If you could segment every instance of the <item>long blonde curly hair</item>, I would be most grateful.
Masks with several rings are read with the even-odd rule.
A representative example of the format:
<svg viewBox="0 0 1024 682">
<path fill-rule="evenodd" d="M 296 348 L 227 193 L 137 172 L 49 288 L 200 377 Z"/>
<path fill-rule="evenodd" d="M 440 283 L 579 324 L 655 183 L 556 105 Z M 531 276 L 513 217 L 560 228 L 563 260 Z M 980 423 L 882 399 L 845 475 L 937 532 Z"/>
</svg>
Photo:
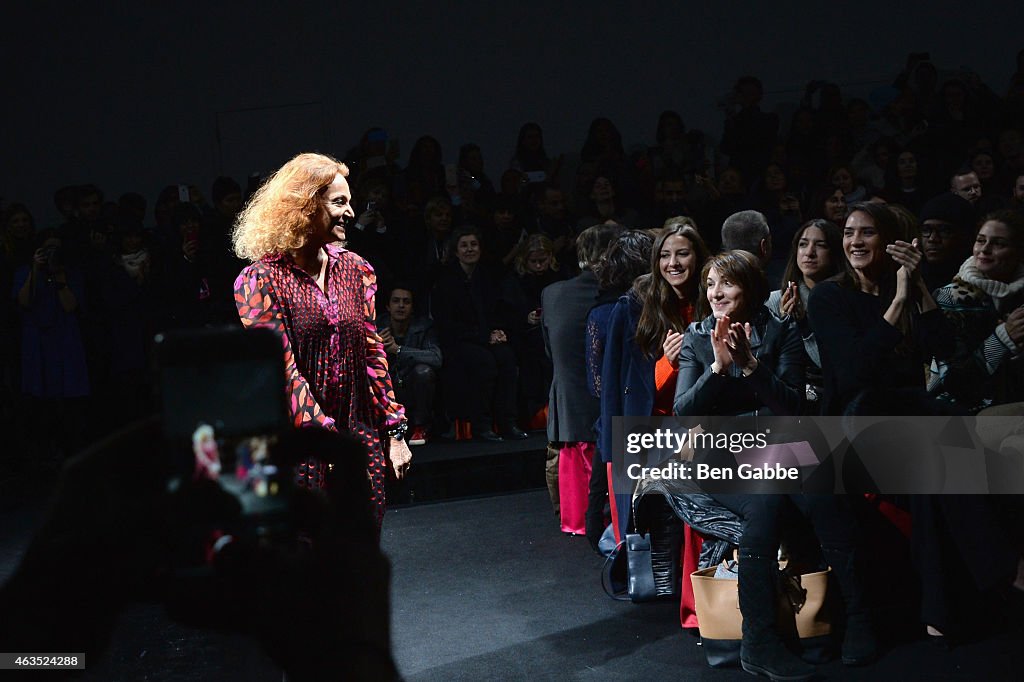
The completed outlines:
<svg viewBox="0 0 1024 682">
<path fill-rule="evenodd" d="M 313 219 L 322 208 L 319 203 L 319 194 L 339 175 L 347 178 L 349 171 L 346 165 L 327 155 L 315 153 L 302 153 L 291 159 L 273 174 L 253 195 L 236 220 L 232 235 L 233 252 L 240 258 L 256 261 L 268 255 L 281 254 L 301 248 L 305 245 L 312 230 Z"/>
</svg>

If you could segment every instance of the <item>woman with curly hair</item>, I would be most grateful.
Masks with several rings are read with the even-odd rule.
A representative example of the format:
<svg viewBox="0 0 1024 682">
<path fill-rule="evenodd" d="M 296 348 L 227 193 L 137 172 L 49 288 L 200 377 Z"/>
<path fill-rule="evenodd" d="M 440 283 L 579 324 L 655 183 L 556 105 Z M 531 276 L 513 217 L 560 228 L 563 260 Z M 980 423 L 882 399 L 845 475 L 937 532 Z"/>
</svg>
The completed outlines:
<svg viewBox="0 0 1024 682">
<path fill-rule="evenodd" d="M 378 531 L 385 511 L 384 483 L 388 466 L 399 479 L 407 472 L 412 457 L 404 438 L 407 423 L 403 407 L 395 400 L 383 345 L 375 327 L 376 276 L 368 262 L 337 243 L 345 239 L 346 229 L 355 219 L 345 165 L 328 156 L 308 153 L 298 155 L 276 171 L 253 196 L 238 218 L 232 236 L 235 255 L 252 261 L 235 280 L 235 302 L 244 327 L 268 327 L 282 334 L 290 395 L 290 411 L 295 427 L 312 426 L 349 433 L 364 445 Z M 299 465 L 298 484 L 316 488 L 325 485 L 325 463 L 312 458 Z"/>
</svg>

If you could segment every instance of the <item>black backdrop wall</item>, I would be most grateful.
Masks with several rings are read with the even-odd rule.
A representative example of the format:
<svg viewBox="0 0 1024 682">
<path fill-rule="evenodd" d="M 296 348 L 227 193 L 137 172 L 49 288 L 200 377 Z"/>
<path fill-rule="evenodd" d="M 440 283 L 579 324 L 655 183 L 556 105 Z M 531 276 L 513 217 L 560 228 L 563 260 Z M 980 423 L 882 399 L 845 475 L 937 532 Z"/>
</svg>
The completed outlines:
<svg viewBox="0 0 1024 682">
<path fill-rule="evenodd" d="M 512 151 L 519 125 L 534 119 L 543 126 L 549 152 L 577 152 L 593 116 L 609 116 L 629 143 L 652 143 L 657 114 L 668 107 L 680 111 L 688 125 L 719 135 L 722 119 L 714 104 L 740 73 L 758 74 L 767 88 L 766 108 L 796 100 L 808 79 L 824 78 L 841 82 L 849 94 L 863 94 L 893 79 L 910 51 L 929 51 L 940 69 L 972 68 L 1002 95 L 1021 45 L 1020 10 L 1011 3 L 965 3 L 952 0 L 905 3 L 875 0 L 844 4 L 805 0 L 786 2 L 639 2 L 633 3 L 452 0 L 443 3 L 303 2 L 214 3 L 185 1 L 147 3 L 21 3 L 26 7 L 4 10 L 2 49 L 4 128 L 0 190 L 6 201 L 26 201 L 42 226 L 56 221 L 51 192 L 63 184 L 96 182 L 113 198 L 127 190 L 141 191 L 151 202 L 163 185 L 194 181 L 207 192 L 214 176 L 226 172 L 242 182 L 249 171 L 273 169 L 294 152 L 315 148 L 341 155 L 372 125 L 381 125 L 402 142 L 402 162 L 418 135 L 429 133 L 441 139 L 447 161 L 454 161 L 459 143 L 481 143 L 491 176 L 499 175 Z"/>
</svg>

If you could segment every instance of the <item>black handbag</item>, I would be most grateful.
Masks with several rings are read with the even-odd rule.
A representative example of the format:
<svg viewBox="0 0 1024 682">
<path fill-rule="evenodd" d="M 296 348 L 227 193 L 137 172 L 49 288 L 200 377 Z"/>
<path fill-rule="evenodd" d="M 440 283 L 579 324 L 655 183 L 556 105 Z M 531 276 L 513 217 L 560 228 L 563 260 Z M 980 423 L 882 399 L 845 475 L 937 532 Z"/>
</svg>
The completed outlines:
<svg viewBox="0 0 1024 682">
<path fill-rule="evenodd" d="M 680 555 L 683 538 L 683 526 L 670 506 L 660 494 L 647 498 L 644 504 L 644 519 L 648 532 L 642 534 L 633 529 L 606 560 L 602 571 L 602 584 L 607 594 L 617 600 L 638 603 L 675 599 L 679 599 L 681 584 Z"/>
</svg>

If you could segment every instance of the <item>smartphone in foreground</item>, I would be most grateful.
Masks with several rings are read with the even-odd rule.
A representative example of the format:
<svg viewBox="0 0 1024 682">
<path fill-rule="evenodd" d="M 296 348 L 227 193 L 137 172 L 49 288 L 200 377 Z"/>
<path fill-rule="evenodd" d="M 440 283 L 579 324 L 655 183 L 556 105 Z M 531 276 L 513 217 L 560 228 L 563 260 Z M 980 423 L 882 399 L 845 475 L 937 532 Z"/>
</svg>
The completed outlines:
<svg viewBox="0 0 1024 682">
<path fill-rule="evenodd" d="M 161 334 L 156 339 L 163 432 L 163 451 L 171 481 L 179 484 L 204 478 L 215 481 L 240 501 L 244 526 L 261 534 L 284 518 L 292 482 L 291 467 L 279 468 L 273 460 L 273 444 L 289 425 L 281 337 L 275 332 L 265 329 L 226 328 Z"/>
</svg>

